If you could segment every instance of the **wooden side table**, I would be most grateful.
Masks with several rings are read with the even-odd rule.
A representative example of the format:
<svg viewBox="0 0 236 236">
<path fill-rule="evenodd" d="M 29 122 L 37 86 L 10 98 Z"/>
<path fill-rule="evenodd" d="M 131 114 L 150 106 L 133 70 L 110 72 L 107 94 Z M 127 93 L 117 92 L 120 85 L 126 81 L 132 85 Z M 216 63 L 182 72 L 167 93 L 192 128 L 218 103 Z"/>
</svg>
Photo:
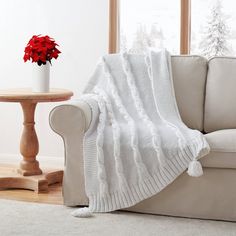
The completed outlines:
<svg viewBox="0 0 236 236">
<path fill-rule="evenodd" d="M 56 102 L 69 100 L 73 94 L 71 91 L 63 89 L 51 89 L 49 93 L 34 93 L 29 89 L 16 89 L 14 90 L 0 90 L 0 102 L 16 102 L 20 103 L 23 111 L 24 119 L 23 125 L 24 125 L 23 131 L 20 143 L 20 151 L 23 157 L 19 167 L 16 171 L 10 173 L 3 171 L 1 171 L 5 173 L 0 173 L 0 189 L 15 188 L 20 188 L 33 190 L 37 192 L 47 192 L 49 184 L 57 183 L 62 181 L 63 174 L 63 170 L 55 171 L 47 171 L 43 172 L 40 168 L 39 163 L 36 159 L 39 149 L 39 145 L 37 135 L 34 127 L 35 123 L 34 119 L 36 104 L 42 102 Z"/>
</svg>

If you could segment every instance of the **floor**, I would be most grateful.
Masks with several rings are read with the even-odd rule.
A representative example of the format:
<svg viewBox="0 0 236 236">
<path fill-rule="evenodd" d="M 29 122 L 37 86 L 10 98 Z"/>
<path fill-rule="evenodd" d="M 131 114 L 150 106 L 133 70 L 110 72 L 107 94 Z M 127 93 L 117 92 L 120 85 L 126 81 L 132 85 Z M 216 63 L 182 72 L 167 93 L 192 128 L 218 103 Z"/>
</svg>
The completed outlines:
<svg viewBox="0 0 236 236">
<path fill-rule="evenodd" d="M 125 235 L 130 236 L 141 236 L 145 235 L 150 236 L 200 236 L 236 236 L 236 223 L 205 220 L 190 219 L 174 217 L 170 217 L 122 212 L 115 212 L 108 214 L 94 214 L 92 218 L 82 219 L 71 216 L 71 212 L 75 209 L 63 206 L 62 189 L 60 184 L 51 185 L 48 193 L 44 193 L 38 194 L 29 190 L 0 190 L 0 210 L 1 208 L 0 221 L 1 235 L 20 235 L 24 236 L 39 235 L 73 235 L 94 236 L 99 234 L 104 236 L 108 235 L 121 236 Z M 39 208 L 35 203 L 41 203 Z M 18 200 L 16 201 L 7 201 L 9 200 Z M 0 174 L 1 172 L 1 164 L 0 166 Z"/>
<path fill-rule="evenodd" d="M 130 213 L 126 212 L 119 212 L 96 214 L 89 218 L 77 218 L 72 216 L 71 213 L 75 209 L 59 205 L 51 204 L 42 204 L 0 199 L 0 207 L 1 211 L 0 218 L 0 231 L 1 236 L 39 236 L 43 235 L 48 236 L 73 236 L 95 236 L 99 235 L 104 236 L 185 236 L 236 236 L 236 223 L 205 220 L 190 219 L 143 214 Z"/>
</svg>

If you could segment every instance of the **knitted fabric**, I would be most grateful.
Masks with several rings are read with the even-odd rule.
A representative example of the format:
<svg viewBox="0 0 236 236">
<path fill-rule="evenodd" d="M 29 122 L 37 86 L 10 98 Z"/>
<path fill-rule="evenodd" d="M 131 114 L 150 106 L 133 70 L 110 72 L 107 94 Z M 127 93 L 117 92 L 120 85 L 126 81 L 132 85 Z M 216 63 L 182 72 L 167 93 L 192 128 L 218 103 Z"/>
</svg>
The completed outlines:
<svg viewBox="0 0 236 236">
<path fill-rule="evenodd" d="M 146 55 L 116 54 L 104 56 L 100 61 L 82 97 L 91 107 L 93 114 L 93 118 L 89 128 L 84 137 L 84 168 L 86 193 L 89 199 L 89 210 L 93 212 L 107 212 L 129 207 L 158 193 L 177 178 L 189 165 L 191 161 L 195 161 L 209 152 L 209 147 L 204 137 L 199 131 L 190 129 L 182 122 L 176 102 L 172 79 L 170 56 L 168 51 L 164 50 L 159 52 L 151 51 Z"/>
</svg>

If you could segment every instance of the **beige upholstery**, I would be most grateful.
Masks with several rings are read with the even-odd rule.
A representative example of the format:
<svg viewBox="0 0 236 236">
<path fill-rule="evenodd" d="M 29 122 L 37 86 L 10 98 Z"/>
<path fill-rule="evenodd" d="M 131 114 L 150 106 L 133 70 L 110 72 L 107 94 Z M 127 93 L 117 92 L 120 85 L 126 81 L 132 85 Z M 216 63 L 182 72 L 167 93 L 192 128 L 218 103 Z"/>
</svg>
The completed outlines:
<svg viewBox="0 0 236 236">
<path fill-rule="evenodd" d="M 172 69 L 174 85 L 177 102 L 178 106 L 182 119 L 187 126 L 194 129 L 203 130 L 203 121 L 204 105 L 205 87 L 207 72 L 207 61 L 205 58 L 198 56 L 172 56 Z"/>
<path fill-rule="evenodd" d="M 236 190 L 235 186 L 236 176 L 236 170 L 230 169 L 204 168 L 204 175 L 198 178 L 191 178 L 185 173 L 180 176 L 171 184 L 158 194 L 146 200 L 145 200 L 133 207 L 129 208 L 130 211 L 176 216 L 192 217 L 206 219 L 236 220 Z"/>
<path fill-rule="evenodd" d="M 127 210 L 148 213 L 201 218 L 231 220 L 236 221 L 236 190 L 235 186 L 236 178 L 236 128 L 236 94 L 235 90 L 236 86 L 236 59 L 230 58 L 218 58 L 212 59 L 209 63 L 209 72 L 206 80 L 207 70 L 207 62 L 204 58 L 196 56 L 173 56 L 172 60 L 174 84 L 176 92 L 178 106 L 183 120 L 189 127 L 201 130 L 205 129 L 208 133 L 205 135 L 211 148 L 211 152 L 200 160 L 204 168 L 204 175 L 199 178 L 193 178 L 184 173 L 165 189 L 158 194 L 128 209 Z M 56 107 L 50 114 L 50 124 L 53 130 L 59 134 L 64 139 L 66 161 L 63 184 L 63 190 L 64 202 L 66 206 L 85 205 L 89 203 L 85 192 L 84 184 L 83 161 L 83 137 L 85 130 L 89 127 L 92 115 L 90 108 L 86 103 L 75 102 L 71 104 Z M 205 91 L 205 85 L 207 79 L 207 89 Z"/>
<path fill-rule="evenodd" d="M 66 105 L 62 105 L 55 108 L 51 111 L 50 116 L 50 124 L 51 128 L 63 138 L 65 149 L 65 166 L 63 182 L 63 188 L 64 204 L 70 206 L 76 205 L 79 203 L 83 203 L 87 198 L 85 194 L 84 188 L 85 188 L 84 184 L 83 153 L 83 135 L 91 119 L 91 114 L 90 107 L 86 103 L 80 102 L 74 103 Z M 66 148 L 71 147 L 73 148 Z"/>
<path fill-rule="evenodd" d="M 206 88 L 205 111 L 204 131 L 209 132 L 221 129 L 225 129 L 236 128 L 236 74 L 236 58 L 229 58 L 217 57 L 209 60 L 209 66 L 207 82 Z"/>
<path fill-rule="evenodd" d="M 224 129 L 226 130 L 221 130 L 206 134 L 205 136 L 210 146 L 211 150 L 209 154 L 202 158 L 201 157 L 201 162 L 204 167 L 219 168 L 236 168 L 236 129 Z"/>
</svg>

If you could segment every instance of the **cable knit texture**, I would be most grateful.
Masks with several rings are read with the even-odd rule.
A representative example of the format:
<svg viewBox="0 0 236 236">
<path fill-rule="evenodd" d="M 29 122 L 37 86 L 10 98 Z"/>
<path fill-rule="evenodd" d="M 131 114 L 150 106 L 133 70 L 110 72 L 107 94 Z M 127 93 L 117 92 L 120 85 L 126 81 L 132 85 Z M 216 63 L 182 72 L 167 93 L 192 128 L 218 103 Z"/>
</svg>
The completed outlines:
<svg viewBox="0 0 236 236">
<path fill-rule="evenodd" d="M 159 52 L 151 51 L 146 55 L 119 54 L 107 55 L 101 58 L 93 75 L 86 88 L 82 99 L 90 105 L 93 112 L 93 118 L 89 128 L 84 137 L 84 168 L 86 193 L 89 199 L 89 210 L 93 212 L 107 212 L 129 207 L 159 192 L 172 182 L 189 167 L 188 174 L 194 176 L 199 176 L 202 172 L 200 163 L 198 159 L 209 152 L 209 146 L 200 131 L 190 129 L 182 122 L 176 102 L 172 78 L 170 54 L 164 50 Z"/>
</svg>

